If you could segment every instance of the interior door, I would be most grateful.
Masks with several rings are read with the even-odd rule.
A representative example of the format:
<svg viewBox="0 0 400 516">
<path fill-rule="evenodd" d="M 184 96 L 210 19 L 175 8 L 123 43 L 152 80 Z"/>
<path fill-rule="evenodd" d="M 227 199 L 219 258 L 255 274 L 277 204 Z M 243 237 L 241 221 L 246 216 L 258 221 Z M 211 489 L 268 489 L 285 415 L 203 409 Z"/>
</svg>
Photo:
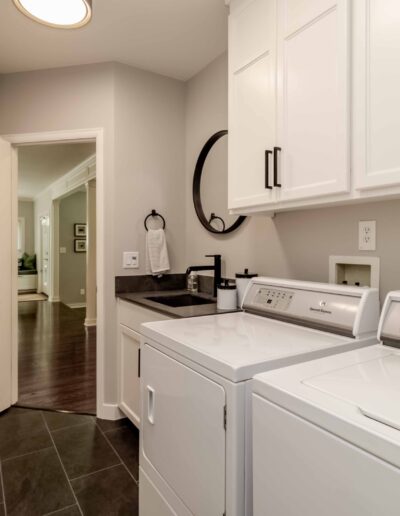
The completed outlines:
<svg viewBox="0 0 400 516">
<path fill-rule="evenodd" d="M 225 392 L 222 386 L 162 353 L 145 343 L 141 350 L 142 432 L 142 444 L 144 454 L 165 481 L 191 512 L 197 516 L 222 516 L 225 512 L 225 435 L 224 420 Z"/>
<path fill-rule="evenodd" d="M 278 106 L 278 131 L 279 141 L 276 153 L 280 187 L 280 200 L 290 200 L 349 192 L 350 185 L 350 161 L 349 157 L 350 131 L 349 91 L 350 87 L 350 17 L 348 0 L 279 0 L 278 7 L 278 80 L 280 84 Z"/>
<path fill-rule="evenodd" d="M 269 204 L 274 201 L 272 158 L 272 151 L 275 144 L 276 136 L 276 25 L 275 11 L 276 0 L 237 0 L 231 3 L 229 22 L 229 147 L 228 155 L 229 179 L 229 209 Z"/>
<path fill-rule="evenodd" d="M 50 220 L 48 215 L 40 217 L 40 243 L 40 256 L 41 290 L 44 294 L 49 295 L 49 285 L 50 263 Z"/>
<path fill-rule="evenodd" d="M 0 246 L 0 299 L 0 412 L 11 406 L 12 392 L 12 310 L 14 296 L 12 290 L 12 276 L 14 269 L 12 260 L 15 253 L 13 251 L 12 211 L 12 201 L 13 197 L 11 165 L 11 147 L 9 143 L 0 138 L 0 233 L 2 237 L 2 243 Z M 14 246 L 16 249 L 16 241 Z"/>
</svg>

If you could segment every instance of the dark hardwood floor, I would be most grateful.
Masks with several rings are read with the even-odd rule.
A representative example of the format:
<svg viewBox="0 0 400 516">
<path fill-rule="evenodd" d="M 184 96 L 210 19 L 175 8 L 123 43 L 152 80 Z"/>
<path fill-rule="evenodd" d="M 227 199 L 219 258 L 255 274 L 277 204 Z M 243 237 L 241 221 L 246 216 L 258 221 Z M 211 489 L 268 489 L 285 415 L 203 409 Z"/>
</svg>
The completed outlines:
<svg viewBox="0 0 400 516">
<path fill-rule="evenodd" d="M 19 405 L 23 406 L 95 414 L 96 410 L 96 327 L 87 329 L 84 325 L 85 309 L 71 309 L 61 303 L 50 303 L 46 301 L 19 302 Z"/>
</svg>

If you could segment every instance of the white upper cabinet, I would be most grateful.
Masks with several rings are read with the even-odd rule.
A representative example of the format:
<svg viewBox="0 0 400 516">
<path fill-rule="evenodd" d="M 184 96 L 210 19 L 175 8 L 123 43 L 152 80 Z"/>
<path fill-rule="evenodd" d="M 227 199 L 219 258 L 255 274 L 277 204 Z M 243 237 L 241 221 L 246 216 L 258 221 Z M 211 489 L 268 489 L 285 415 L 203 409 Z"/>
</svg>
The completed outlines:
<svg viewBox="0 0 400 516">
<path fill-rule="evenodd" d="M 253 211 L 275 209 L 280 203 L 348 192 L 350 185 L 349 133 L 350 129 L 349 98 L 349 6 L 347 0 L 233 0 L 230 4 L 229 35 L 229 209 L 248 208 Z"/>
<path fill-rule="evenodd" d="M 350 60 L 349 49 L 349 6 L 347 0 L 279 0 L 278 5 L 277 21 L 278 33 L 278 140 L 276 145 L 281 149 L 275 152 L 279 168 L 280 200 L 300 199 L 348 192 L 350 187 L 350 163 L 349 148 L 350 144 L 349 69 Z"/>
<path fill-rule="evenodd" d="M 276 141 L 276 6 L 276 0 L 233 0 L 231 6 L 229 28 L 229 183 L 229 208 L 233 209 L 245 206 L 267 205 L 274 201 L 272 152 Z"/>
<path fill-rule="evenodd" d="M 354 88 L 353 92 L 354 134 L 353 163 L 355 178 L 355 188 L 362 192 L 368 189 L 400 184 L 400 146 L 399 141 L 400 125 L 400 0 L 357 0 L 354 4 L 354 67 L 353 72 Z"/>
</svg>

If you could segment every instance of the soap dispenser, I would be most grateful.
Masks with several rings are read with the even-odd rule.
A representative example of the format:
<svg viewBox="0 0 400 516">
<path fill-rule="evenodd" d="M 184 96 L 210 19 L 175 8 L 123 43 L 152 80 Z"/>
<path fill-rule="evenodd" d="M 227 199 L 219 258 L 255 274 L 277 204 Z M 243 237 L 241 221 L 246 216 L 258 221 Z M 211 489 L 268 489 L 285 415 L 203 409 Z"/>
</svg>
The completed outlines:
<svg viewBox="0 0 400 516">
<path fill-rule="evenodd" d="M 246 290 L 249 284 L 251 279 L 258 276 L 258 274 L 254 273 L 249 273 L 249 270 L 246 268 L 243 273 L 236 273 L 235 278 L 236 276 L 236 283 L 238 295 L 238 307 L 241 308 Z"/>
</svg>

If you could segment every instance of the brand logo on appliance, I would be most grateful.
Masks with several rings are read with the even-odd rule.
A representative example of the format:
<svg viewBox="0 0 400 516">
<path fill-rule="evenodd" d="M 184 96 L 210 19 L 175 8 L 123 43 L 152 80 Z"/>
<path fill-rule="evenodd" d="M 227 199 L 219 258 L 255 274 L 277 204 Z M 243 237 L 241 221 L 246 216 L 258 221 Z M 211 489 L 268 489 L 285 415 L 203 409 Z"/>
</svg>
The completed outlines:
<svg viewBox="0 0 400 516">
<path fill-rule="evenodd" d="M 322 299 L 319 303 L 319 307 L 318 308 L 314 307 L 310 307 L 309 310 L 311 311 L 320 313 L 325 314 L 331 314 L 333 313 L 329 310 L 325 308 L 327 306 L 327 302 L 323 300 Z"/>
</svg>

